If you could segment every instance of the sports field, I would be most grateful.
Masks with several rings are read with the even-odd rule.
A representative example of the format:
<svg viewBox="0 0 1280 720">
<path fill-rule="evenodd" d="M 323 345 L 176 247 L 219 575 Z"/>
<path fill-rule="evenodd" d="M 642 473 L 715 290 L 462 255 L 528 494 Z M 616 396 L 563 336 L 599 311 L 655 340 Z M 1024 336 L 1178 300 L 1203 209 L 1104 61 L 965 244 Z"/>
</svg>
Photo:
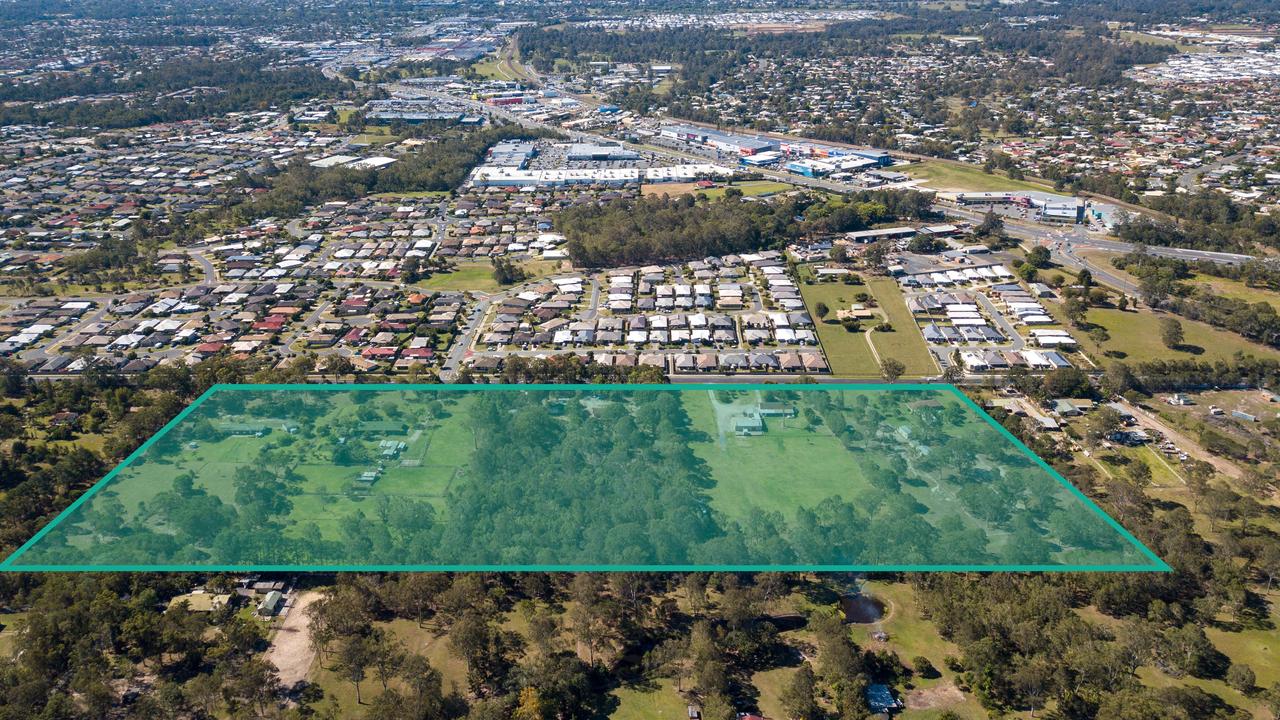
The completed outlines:
<svg viewBox="0 0 1280 720">
<path fill-rule="evenodd" d="M 998 568 L 1163 569 L 1160 562 L 950 386 L 693 385 L 585 386 L 436 385 L 260 386 L 216 386 L 9 559 L 0 569 L 281 569 L 539 569 L 811 568 L 816 570 Z"/>
</svg>

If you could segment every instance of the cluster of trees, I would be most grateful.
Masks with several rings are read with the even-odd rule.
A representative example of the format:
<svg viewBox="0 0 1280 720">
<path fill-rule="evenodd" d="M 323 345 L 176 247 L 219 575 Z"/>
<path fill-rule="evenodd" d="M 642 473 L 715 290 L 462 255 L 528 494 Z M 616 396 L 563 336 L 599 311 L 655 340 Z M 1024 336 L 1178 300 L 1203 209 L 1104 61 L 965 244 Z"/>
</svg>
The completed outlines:
<svg viewBox="0 0 1280 720">
<path fill-rule="evenodd" d="M 618 704 L 611 691 L 621 686 L 623 678 L 643 685 L 666 679 L 710 720 L 733 720 L 739 710 L 758 709 L 750 691 L 752 674 L 777 667 L 800 666 L 781 699 L 790 717 L 817 720 L 827 717 L 818 700 L 836 705 L 842 718 L 865 718 L 868 712 L 862 691 L 870 681 L 892 682 L 911 673 L 893 653 L 863 651 L 854 644 L 838 616 L 824 607 L 806 618 L 818 641 L 817 662 L 799 662 L 780 634 L 783 621 L 793 630 L 804 626 L 804 617 L 775 618 L 767 613 L 768 604 L 796 591 L 832 602 L 835 596 L 820 583 L 794 575 L 598 573 L 560 574 L 527 573 L 518 575 L 440 575 L 343 576 L 310 607 L 312 644 L 320 651 L 322 664 L 359 689 L 366 683 L 382 689 L 366 704 L 365 718 L 508 720 L 585 720 L 608 715 Z M 408 651 L 386 628 L 396 618 L 415 622 L 447 637 L 448 653 L 466 666 L 466 687 L 442 688 L 441 675 L 424 657 Z M 524 634 L 502 629 L 507 618 L 515 616 L 528 625 Z M 315 699 L 310 706 L 325 713 L 327 704 Z"/>
<path fill-rule="evenodd" d="M 172 574 L 71 574 L 32 576 L 6 574 L 0 581 L 0 598 L 6 606 L 27 608 L 25 631 L 12 634 L 13 657 L 0 665 L 0 718 L 77 718 L 106 717 L 121 713 L 122 688 L 131 688 L 128 717 L 151 718 L 267 717 L 282 698 L 274 668 L 261 657 L 267 638 L 258 623 L 235 615 L 231 607 L 212 613 L 195 614 L 180 606 L 164 612 L 167 600 L 191 588 L 192 577 Z M 226 590 L 227 579 L 213 578 L 209 584 L 213 590 Z M 144 668 L 148 678 L 141 682 L 132 671 Z"/>
<path fill-rule="evenodd" d="M 1115 234 L 1122 239 L 1139 245 L 1177 247 L 1218 251 L 1252 253 L 1259 247 L 1280 248 L 1280 223 L 1269 215 L 1260 215 L 1220 193 L 1207 190 L 1198 193 L 1144 198 L 1143 203 L 1174 218 L 1176 222 L 1140 215 L 1130 215 L 1116 225 Z"/>
<path fill-rule="evenodd" d="M 279 58 L 272 54 L 256 54 L 233 60 L 206 58 L 183 58 L 152 69 L 117 76 L 104 70 L 34 83 L 13 83 L 0 86 L 0 100 L 25 102 L 6 102 L 0 109 L 0 124 L 40 124 L 55 123 L 61 126 L 119 128 L 216 116 L 235 111 L 262 110 L 311 98 L 338 96 L 349 88 L 349 84 L 326 78 L 318 69 L 306 67 L 272 67 Z M 114 99 L 96 103 L 84 102 L 41 104 L 32 101 L 47 101 L 75 95 L 112 94 L 132 94 L 129 99 Z M 163 97 L 168 93 L 195 87 L 214 88 L 189 97 Z"/>
<path fill-rule="evenodd" d="M 299 496 L 314 486 L 297 466 L 330 461 L 356 474 L 377 460 L 353 423 L 391 418 L 404 423 L 403 403 L 383 408 L 364 401 L 357 416 L 348 417 L 341 402 L 313 395 L 271 392 L 213 394 L 113 480 L 114 484 L 48 533 L 20 562 L 42 564 L 273 564 L 272 557 L 317 564 L 486 565 L 687 565 L 904 563 L 977 565 L 1069 563 L 1083 552 L 1127 561 L 1133 549 L 1073 501 L 1021 451 L 999 440 L 957 401 L 890 392 L 867 396 L 812 391 L 786 401 L 801 403 L 808 432 L 828 438 L 826 452 L 854 452 L 861 470 L 855 493 L 797 507 L 752 507 L 745 517 L 726 514 L 711 502 L 708 492 L 719 480 L 692 447 L 705 430 L 690 423 L 682 396 L 668 391 L 594 397 L 588 406 L 579 395 L 549 402 L 540 394 L 493 392 L 467 394 L 447 414 L 431 411 L 429 417 L 465 427 L 475 445 L 444 500 L 444 522 L 426 500 L 380 494 L 353 508 L 331 511 L 338 528 L 322 531 L 313 511 L 295 511 Z M 258 444 L 254 456 L 224 476 L 191 475 L 187 448 L 224 440 L 223 420 L 295 426 L 298 432 L 273 434 Z M 934 483 L 952 489 L 963 514 L 942 513 L 916 499 L 909 489 Z M 152 485 L 172 475 L 164 490 L 126 510 L 119 497 L 136 497 L 140 485 Z M 919 438 L 919 450 L 903 449 L 898 433 L 869 430 L 887 424 Z M 983 528 L 999 528 L 1014 540 L 995 542 Z M 73 540 L 77 535 L 94 543 L 91 558 Z"/>
<path fill-rule="evenodd" d="M 1113 259 L 1112 264 L 1140 279 L 1140 291 L 1143 301 L 1154 307 L 1162 307 L 1189 319 L 1200 320 L 1231 331 L 1256 342 L 1273 347 L 1280 347 L 1280 318 L 1271 302 L 1251 303 L 1214 292 L 1211 288 L 1181 281 L 1192 277 L 1192 267 L 1185 262 L 1155 257 L 1139 249 L 1134 252 Z M 1218 274 L 1260 279 L 1265 282 L 1275 282 L 1280 275 L 1264 262 L 1255 260 L 1248 269 L 1216 270 Z"/>
<path fill-rule="evenodd" d="M 510 356 L 505 359 L 500 373 L 491 377 L 491 381 L 507 384 L 570 384 L 593 383 L 624 384 L 659 384 L 668 382 L 666 374 L 658 367 L 646 365 L 630 367 L 597 364 L 589 358 L 585 360 L 575 355 L 554 355 L 546 358 L 534 358 L 519 356 Z M 460 384 L 482 382 L 490 378 L 476 375 L 468 368 L 463 368 L 455 381 Z"/>
<path fill-rule="evenodd" d="M 645 197 L 632 200 L 571 208 L 556 216 L 557 229 L 567 236 L 567 248 L 576 265 L 598 267 L 679 261 L 780 247 L 803 237 L 859 230 L 898 218 L 931 219 L 931 195 L 914 191 L 874 191 L 855 194 L 846 200 L 824 200 L 814 195 L 787 196 L 763 202 L 727 194 L 714 202 L 688 195 Z"/>
<path fill-rule="evenodd" d="M 567 250 L 576 265 L 586 267 L 620 266 L 675 261 L 759 250 L 799 237 L 799 229 L 792 220 L 797 209 L 794 199 L 774 203 L 763 203 L 727 196 L 713 202 L 699 202 L 692 196 L 684 195 L 674 198 L 663 195 L 567 209 L 556 217 L 556 226 L 567 238 Z"/>
<path fill-rule="evenodd" d="M 1122 81 L 1124 72 L 1135 65 L 1159 63 L 1175 52 L 1172 46 L 1105 39 L 1108 33 L 1103 27 L 1089 26 L 1076 33 L 1069 33 L 1053 28 L 1035 30 L 1024 27 L 1015 28 L 1003 23 L 994 23 L 983 30 L 984 44 L 987 48 L 1003 52 L 1029 55 L 1050 60 L 1052 65 L 1031 64 L 1032 72 L 1044 78 L 1061 78 L 1073 85 L 1094 88 L 1113 85 Z"/>
</svg>

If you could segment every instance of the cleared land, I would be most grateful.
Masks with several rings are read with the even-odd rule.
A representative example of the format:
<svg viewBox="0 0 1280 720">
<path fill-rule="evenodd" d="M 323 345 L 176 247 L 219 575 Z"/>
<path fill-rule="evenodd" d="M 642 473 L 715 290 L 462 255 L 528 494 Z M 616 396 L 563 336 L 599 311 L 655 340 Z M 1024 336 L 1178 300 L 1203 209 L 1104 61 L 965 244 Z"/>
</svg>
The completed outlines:
<svg viewBox="0 0 1280 720">
<path fill-rule="evenodd" d="M 837 377 L 848 378 L 875 378 L 880 376 L 880 369 L 863 332 L 850 332 L 833 320 L 837 311 L 851 306 L 855 293 L 868 291 L 866 286 L 852 286 L 839 283 L 800 283 L 800 290 L 810 316 L 815 319 L 818 337 L 830 365 L 832 374 Z M 816 307 L 819 302 L 826 304 L 830 309 L 829 322 L 817 319 Z"/>
<path fill-rule="evenodd" d="M 875 277 L 865 280 L 881 310 L 894 329 L 890 332 L 872 332 L 870 338 L 881 359 L 892 358 L 899 360 L 907 368 L 903 377 L 921 377 L 937 375 L 940 371 L 916 323 L 905 303 L 905 299 L 896 281 L 891 278 Z"/>
<path fill-rule="evenodd" d="M 1215 328 L 1205 323 L 1165 313 L 1156 313 L 1145 309 L 1123 311 L 1113 308 L 1092 308 L 1087 313 L 1088 322 L 1101 326 L 1109 332 L 1110 339 L 1099 345 L 1083 333 L 1078 333 L 1085 344 L 1109 352 L 1116 357 L 1133 361 L 1144 361 L 1158 358 L 1169 359 L 1190 359 L 1231 361 L 1237 352 L 1258 357 L 1280 357 L 1280 351 L 1251 342 L 1231 332 Z M 1180 322 L 1184 331 L 1184 341 L 1178 348 L 1168 348 L 1162 343 L 1157 323 L 1162 318 L 1173 318 Z"/>
<path fill-rule="evenodd" d="M 739 182 L 729 185 L 719 184 L 715 187 L 707 189 L 701 188 L 695 183 L 645 183 L 641 188 L 642 195 L 648 195 L 659 196 L 664 195 L 675 196 L 685 194 L 704 194 L 710 199 L 716 199 L 723 196 L 730 187 L 740 190 L 744 196 L 763 196 L 796 189 L 793 185 L 781 182 L 764 180 L 755 180 Z"/>
<path fill-rule="evenodd" d="M 987 174 L 979 167 L 932 161 L 924 161 L 894 168 L 924 182 L 929 188 L 940 191 L 962 192 L 960 191 L 985 192 L 1022 190 L 1031 191 L 1053 191 L 1053 186 L 1033 181 L 1014 180 L 1002 175 Z"/>
<path fill-rule="evenodd" d="M 492 292 L 502 288 L 493 276 L 493 264 L 487 260 L 458 262 L 454 270 L 442 273 L 435 273 L 420 283 L 426 289 L 438 291 L 469 291 Z M 563 266 L 560 261 L 544 260 L 534 260 L 517 264 L 522 268 L 534 279 L 553 274 L 561 270 Z"/>
</svg>

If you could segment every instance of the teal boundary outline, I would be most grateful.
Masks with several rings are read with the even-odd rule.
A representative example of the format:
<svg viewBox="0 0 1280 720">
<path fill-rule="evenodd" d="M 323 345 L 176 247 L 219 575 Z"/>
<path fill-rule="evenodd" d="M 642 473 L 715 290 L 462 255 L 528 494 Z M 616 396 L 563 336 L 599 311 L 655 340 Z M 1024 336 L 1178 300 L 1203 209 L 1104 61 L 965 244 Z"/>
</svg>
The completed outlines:
<svg viewBox="0 0 1280 720">
<path fill-rule="evenodd" d="M 0 573 L 29 572 L 623 572 L 1053 572 L 1173 572 L 1171 567 L 953 384 L 903 383 L 839 383 L 793 384 L 743 383 L 613 384 L 570 385 L 558 384 L 334 384 L 214 384 L 0 564 Z M 593 391 L 778 390 L 803 391 L 858 390 L 951 392 L 1065 488 L 1147 558 L 1152 564 L 1075 565 L 1049 564 L 1009 565 L 938 565 L 922 564 L 882 565 L 496 565 L 13 565 L 14 561 L 91 498 L 137 458 L 216 392 L 245 391 L 363 391 L 372 392 L 444 389 L 452 391 L 489 392 L 589 388 Z"/>
</svg>

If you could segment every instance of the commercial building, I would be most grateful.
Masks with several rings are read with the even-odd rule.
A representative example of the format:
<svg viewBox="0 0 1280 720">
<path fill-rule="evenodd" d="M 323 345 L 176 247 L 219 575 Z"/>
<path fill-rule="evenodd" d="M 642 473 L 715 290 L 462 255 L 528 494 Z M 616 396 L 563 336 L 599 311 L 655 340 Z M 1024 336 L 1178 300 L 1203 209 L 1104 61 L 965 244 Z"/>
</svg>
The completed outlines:
<svg viewBox="0 0 1280 720">
<path fill-rule="evenodd" d="M 662 137 L 712 148 L 718 151 L 738 154 L 748 156 L 763 152 L 780 150 L 780 141 L 769 138 L 754 137 L 688 125 L 664 125 L 659 132 Z"/>
</svg>

